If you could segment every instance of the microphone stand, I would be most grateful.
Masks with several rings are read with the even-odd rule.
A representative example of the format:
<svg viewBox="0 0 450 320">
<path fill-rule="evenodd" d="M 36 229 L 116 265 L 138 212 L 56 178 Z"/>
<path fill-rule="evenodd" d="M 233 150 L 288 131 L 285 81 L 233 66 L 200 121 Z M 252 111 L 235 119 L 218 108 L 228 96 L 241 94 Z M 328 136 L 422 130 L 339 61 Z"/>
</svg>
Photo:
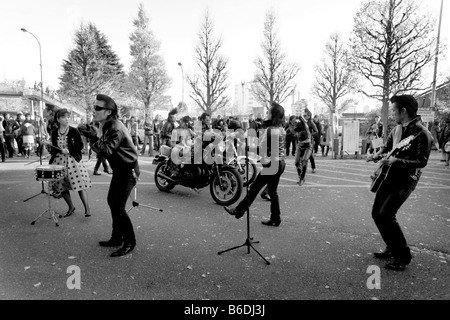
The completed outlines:
<svg viewBox="0 0 450 320">
<path fill-rule="evenodd" d="M 136 180 L 136 184 L 134 187 L 134 199 L 132 199 L 132 207 L 131 207 L 125 212 L 129 213 L 133 208 L 141 206 L 161 212 L 163 212 L 163 209 L 154 207 L 148 205 L 140 204 L 137 200 L 137 186 L 139 179 L 136 175 L 136 174 L 137 173 L 133 172 L 134 175 Z M 130 197 L 131 199 L 131 195 L 130 193 Z"/>
<path fill-rule="evenodd" d="M 265 261 L 267 265 L 270 265 L 270 262 L 266 259 L 265 259 L 263 255 L 254 248 L 252 244 L 257 243 L 259 243 L 259 241 L 253 241 L 253 237 L 250 236 L 250 215 L 249 192 L 249 183 L 246 184 L 247 206 L 247 237 L 245 243 L 241 245 L 237 246 L 218 252 L 219 255 L 226 252 L 239 248 L 246 246 L 247 246 L 247 253 L 250 254 L 250 248 L 251 248 Z M 248 174 L 249 170 L 248 145 L 248 139 L 246 136 L 245 141 L 245 148 L 246 170 L 246 181 L 249 181 L 249 177 Z"/>
<path fill-rule="evenodd" d="M 39 157 L 40 165 L 42 165 L 42 156 L 43 146 L 42 141 L 43 137 L 41 135 L 41 130 L 42 120 L 41 118 L 38 124 L 38 134 L 40 139 L 39 140 L 38 151 L 39 149 Z M 22 201 L 25 202 L 26 202 L 38 196 L 43 194 L 47 195 L 48 193 L 45 189 L 44 185 L 44 181 L 41 181 L 42 187 L 41 192 L 30 197 Z"/>
</svg>

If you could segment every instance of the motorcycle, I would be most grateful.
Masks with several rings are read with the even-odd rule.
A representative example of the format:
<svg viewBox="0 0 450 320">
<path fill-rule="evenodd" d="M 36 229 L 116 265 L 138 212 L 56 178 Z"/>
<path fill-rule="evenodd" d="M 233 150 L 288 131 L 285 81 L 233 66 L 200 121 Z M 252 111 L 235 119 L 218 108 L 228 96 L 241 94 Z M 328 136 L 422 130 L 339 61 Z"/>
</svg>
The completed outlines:
<svg viewBox="0 0 450 320">
<path fill-rule="evenodd" d="M 193 160 L 189 165 L 184 163 L 176 164 L 172 161 L 172 149 L 177 148 L 175 152 L 183 153 L 183 148 L 161 146 L 159 155 L 152 161 L 156 166 L 154 174 L 154 180 L 157 187 L 160 191 L 168 192 L 178 185 L 190 188 L 196 191 L 209 185 L 210 189 L 210 193 L 214 201 L 219 204 L 225 206 L 233 204 L 240 198 L 243 188 L 243 184 L 241 176 L 238 172 L 235 167 L 227 164 L 222 164 L 218 161 L 214 161 L 210 165 L 204 161 L 200 164 L 195 164 Z M 189 152 L 194 153 L 189 146 Z"/>
<path fill-rule="evenodd" d="M 230 154 L 234 155 L 231 158 L 226 160 L 227 164 L 235 168 L 241 176 L 243 182 L 243 186 L 246 187 L 247 183 L 250 185 L 256 178 L 258 172 L 256 163 L 257 161 L 255 156 L 249 154 L 248 160 L 246 156 L 239 156 L 237 152 L 236 148 L 234 144 L 234 140 L 235 136 L 232 134 L 228 136 L 224 142 L 223 142 L 227 151 L 227 155 Z M 247 160 L 248 161 L 248 183 L 247 181 Z"/>
</svg>

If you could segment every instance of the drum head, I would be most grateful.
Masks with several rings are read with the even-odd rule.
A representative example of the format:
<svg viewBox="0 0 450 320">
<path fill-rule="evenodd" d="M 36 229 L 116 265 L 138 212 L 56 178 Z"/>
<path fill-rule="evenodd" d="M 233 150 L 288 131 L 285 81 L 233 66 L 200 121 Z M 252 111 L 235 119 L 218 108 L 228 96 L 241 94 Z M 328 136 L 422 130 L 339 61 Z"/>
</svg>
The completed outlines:
<svg viewBox="0 0 450 320">
<path fill-rule="evenodd" d="M 56 170 L 61 171 L 65 169 L 65 166 L 57 165 L 50 165 L 48 166 L 52 168 L 52 170 Z"/>
<path fill-rule="evenodd" d="M 38 171 L 51 171 L 52 169 L 51 165 L 40 165 L 35 168 Z"/>
</svg>

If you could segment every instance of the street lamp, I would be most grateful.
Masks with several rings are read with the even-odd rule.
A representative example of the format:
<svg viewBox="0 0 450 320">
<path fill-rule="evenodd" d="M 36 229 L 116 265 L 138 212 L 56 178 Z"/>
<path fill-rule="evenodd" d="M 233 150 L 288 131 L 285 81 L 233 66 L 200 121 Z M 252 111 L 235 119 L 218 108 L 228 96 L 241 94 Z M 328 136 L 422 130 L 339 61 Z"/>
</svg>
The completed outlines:
<svg viewBox="0 0 450 320">
<path fill-rule="evenodd" d="M 179 67 L 180 65 L 182 76 L 182 102 L 184 106 L 184 74 L 183 67 L 181 62 L 178 62 Z"/>
<path fill-rule="evenodd" d="M 246 110 L 244 110 L 244 103 L 245 91 L 244 93 L 245 80 L 241 80 L 242 92 L 242 112 L 245 112 L 246 114 Z"/>
<path fill-rule="evenodd" d="M 24 28 L 21 28 L 21 31 L 26 32 L 32 35 L 37 41 L 39 45 L 40 61 L 40 66 L 41 84 L 41 101 L 39 109 L 39 115 L 42 122 L 43 116 L 43 108 L 44 102 L 43 89 L 43 85 L 42 66 L 42 60 L 41 45 L 38 39 L 35 35 Z"/>
<path fill-rule="evenodd" d="M 431 107 L 435 109 L 436 91 L 436 78 L 438 61 L 439 49 L 441 26 L 442 17 L 443 5 L 443 0 L 441 0 L 440 12 L 438 28 L 438 32 L 436 45 L 435 60 L 434 70 L 433 79 L 432 90 L 431 103 Z"/>
</svg>

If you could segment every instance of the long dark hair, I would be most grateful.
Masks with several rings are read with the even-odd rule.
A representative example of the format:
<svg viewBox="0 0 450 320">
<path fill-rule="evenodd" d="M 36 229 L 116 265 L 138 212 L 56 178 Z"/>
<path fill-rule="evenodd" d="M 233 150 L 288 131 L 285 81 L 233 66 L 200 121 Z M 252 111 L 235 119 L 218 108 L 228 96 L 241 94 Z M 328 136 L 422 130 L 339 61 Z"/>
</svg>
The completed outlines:
<svg viewBox="0 0 450 320">
<path fill-rule="evenodd" d="M 97 100 L 106 102 L 105 103 L 105 109 L 111 110 L 112 111 L 111 114 L 107 117 L 110 118 L 117 119 L 119 116 L 118 111 L 118 107 L 114 100 L 110 97 L 106 95 L 102 94 L 97 94 L 96 99 Z"/>
<path fill-rule="evenodd" d="M 275 102 L 272 102 L 270 110 L 269 110 L 271 117 L 270 119 L 271 125 L 276 127 L 283 126 L 285 121 L 285 111 L 283 107 L 279 104 Z"/>
</svg>

